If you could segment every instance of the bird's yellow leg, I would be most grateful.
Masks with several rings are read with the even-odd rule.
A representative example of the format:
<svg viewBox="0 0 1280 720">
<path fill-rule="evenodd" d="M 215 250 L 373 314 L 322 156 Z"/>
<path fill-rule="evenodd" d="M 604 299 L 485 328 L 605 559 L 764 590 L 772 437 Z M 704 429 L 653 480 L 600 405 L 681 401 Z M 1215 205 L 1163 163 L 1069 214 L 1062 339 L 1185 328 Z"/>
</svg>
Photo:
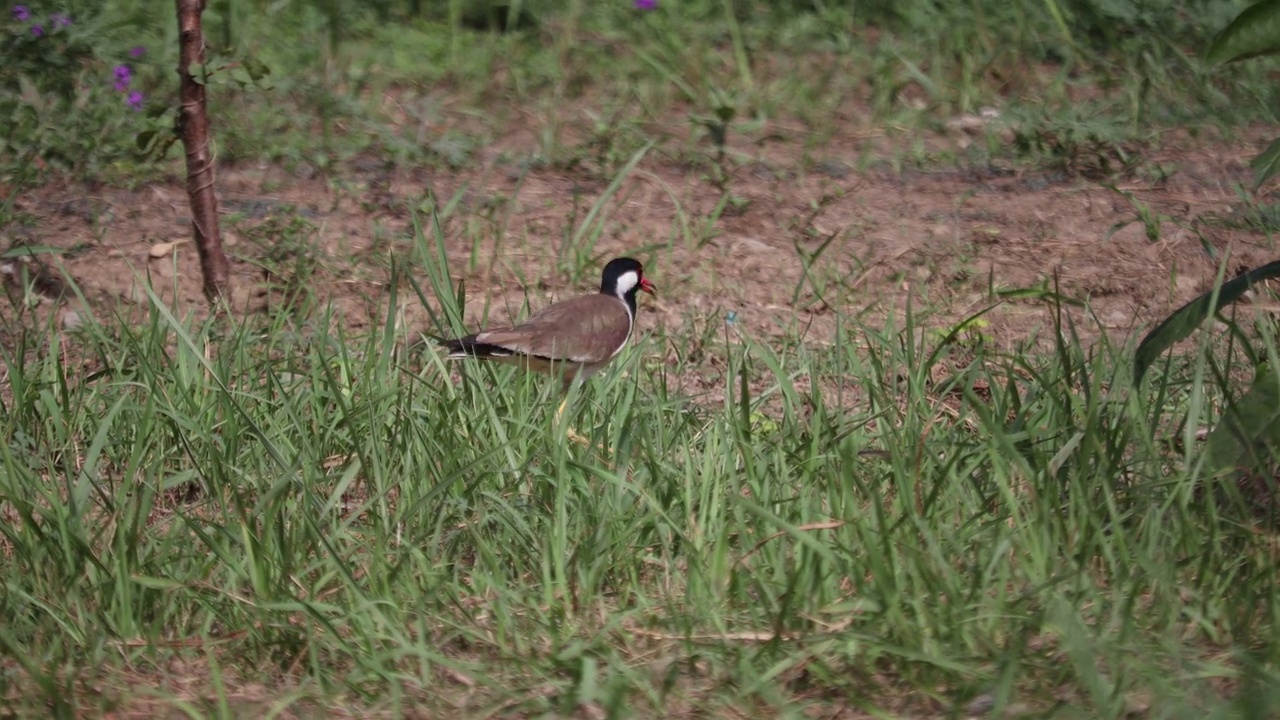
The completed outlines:
<svg viewBox="0 0 1280 720">
<path fill-rule="evenodd" d="M 566 431 L 566 437 L 572 441 L 588 446 L 592 446 L 591 442 L 576 431 L 573 427 L 569 427 Z M 569 388 L 570 383 L 566 383 L 565 397 L 560 404 L 555 414 L 555 421 L 558 426 L 570 397 Z"/>
<path fill-rule="evenodd" d="M 590 441 L 581 435 L 571 426 L 566 429 L 566 435 L 569 440 L 588 446 L 591 445 Z M 567 399 L 561 403 L 556 415 L 556 422 L 559 424 Z"/>
</svg>

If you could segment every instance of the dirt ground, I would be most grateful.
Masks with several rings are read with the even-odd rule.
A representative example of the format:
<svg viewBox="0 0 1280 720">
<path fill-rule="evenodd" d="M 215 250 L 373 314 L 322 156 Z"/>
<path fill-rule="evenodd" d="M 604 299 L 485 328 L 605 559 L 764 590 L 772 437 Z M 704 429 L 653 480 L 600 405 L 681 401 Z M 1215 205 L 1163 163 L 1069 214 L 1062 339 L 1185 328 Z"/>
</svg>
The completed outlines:
<svg viewBox="0 0 1280 720">
<path fill-rule="evenodd" d="M 640 328 L 675 336 L 733 313 L 742 331 L 761 337 L 797 337 L 820 344 L 832 330 L 836 313 L 869 316 L 902 307 L 908 295 L 937 311 L 930 321 L 942 327 L 987 305 L 991 289 L 1029 287 L 1056 278 L 1062 293 L 1086 301 L 1103 328 L 1121 337 L 1153 322 L 1211 285 L 1221 254 L 1230 248 L 1228 275 L 1275 259 L 1268 236 L 1212 219 L 1232 216 L 1242 203 L 1237 187 L 1250 181 L 1249 160 L 1269 139 L 1262 128 L 1229 145 L 1168 137 L 1145 157 L 1143 168 L 1162 168 L 1163 178 L 1140 172 L 1098 179 L 1057 169 L 991 168 L 896 172 L 883 165 L 857 170 L 871 137 L 853 135 L 830 142 L 820 157 L 805 159 L 797 144 L 742 145 L 727 184 L 736 200 L 717 213 L 722 193 L 705 166 L 694 167 L 674 153 L 653 152 L 622 185 L 589 258 L 636 254 L 661 294 L 643 298 Z M 599 263 L 571 259 L 575 249 L 563 241 L 610 185 L 605 174 L 540 167 L 522 171 L 504 158 L 529 156 L 537 146 L 533 134 L 518 134 L 487 147 L 466 171 L 397 167 L 358 162 L 335 179 L 299 176 L 276 166 L 223 167 L 217 184 L 225 239 L 235 272 L 233 302 L 241 312 L 263 312 L 280 301 L 279 291 L 267 292 L 264 267 L 274 267 L 276 283 L 299 268 L 299 255 L 316 261 L 303 283 L 335 306 L 350 332 L 382 323 L 389 294 L 388 256 L 412 253 L 410 207 L 419 205 L 428 190 L 444 200 L 461 193 L 457 209 L 446 222 L 447 253 L 455 277 L 465 278 L 473 321 L 483 312 L 486 298 L 497 320 L 517 312 L 526 296 L 534 306 L 596 285 Z M 178 314 L 204 312 L 197 258 L 190 241 L 187 201 L 180 177 L 134 189 L 55 186 L 24 194 L 14 208 L 35 222 L 0 230 L 0 248 L 15 242 L 62 248 L 65 271 L 80 284 L 93 312 L 147 304 L 139 285 L 149 276 L 161 296 L 174 301 Z M 999 307 L 985 331 L 998 343 L 1012 344 L 1050 321 L 1044 303 L 1021 299 Z M 404 286 L 399 294 L 407 324 L 426 331 L 428 314 Z M 1154 239 L 1137 219 L 1141 208 L 1160 224 Z M 960 136 L 930 138 L 940 147 L 965 141 Z M 282 247 L 286 235 L 303 241 Z"/>
<path fill-rule="evenodd" d="M 1237 187 L 1250 181 L 1249 160 L 1269 137 L 1263 129 L 1229 145 L 1169 136 L 1143 156 L 1142 171 L 1097 180 L 1059 168 L 1033 171 L 1008 167 L 892 171 L 885 162 L 856 170 L 875 138 L 860 134 L 834 140 L 817 156 L 804 157 L 796 140 L 736 146 L 727 187 L 735 200 L 716 213 L 723 192 L 711 179 L 710 164 L 695 167 L 678 153 L 651 151 L 605 207 L 608 216 L 594 248 L 577 247 L 564 241 L 608 187 L 607 174 L 544 167 L 522 168 L 508 158 L 529 157 L 537 147 L 533 133 L 515 134 L 484 149 L 464 171 L 395 167 L 357 160 L 334 178 L 304 177 L 272 165 L 223 167 L 218 186 L 222 225 L 235 277 L 234 303 L 243 312 L 261 311 L 280 299 L 264 290 L 264 266 L 276 267 L 275 281 L 296 271 L 299 253 L 315 260 L 305 284 L 334 302 L 350 331 L 384 319 L 391 254 L 407 257 L 413 248 L 409 207 L 420 205 L 428 190 L 444 200 L 463 194 L 444 227 L 453 274 L 466 279 L 470 315 L 477 319 L 487 303 L 496 321 L 518 313 L 526 294 L 533 306 L 595 286 L 602 258 L 634 253 L 660 290 L 657 299 L 644 298 L 640 328 L 678 336 L 682 327 L 733 313 L 739 328 L 757 336 L 786 335 L 820 343 L 834 325 L 834 311 L 864 315 L 903 305 L 907 296 L 937 312 L 932 321 L 942 325 L 985 307 L 991 289 L 1029 287 L 1056 277 L 1063 294 L 1087 301 L 1104 329 L 1124 334 L 1158 319 L 1212 284 L 1220 253 L 1230 248 L 1229 274 L 1275 259 L 1269 236 L 1210 218 L 1228 217 L 1241 203 Z M 149 275 L 162 297 L 171 298 L 176 286 L 178 312 L 203 312 L 198 262 L 189 238 L 187 200 L 179 177 L 136 189 L 47 187 L 20 197 L 14 209 L 36 219 L 25 229 L 8 228 L 4 244 L 24 242 L 68 249 L 62 261 L 94 307 L 146 302 L 138 280 Z M 988 336 L 1003 344 L 1025 336 L 1047 320 L 1044 303 L 1022 300 L 1004 304 L 989 317 Z M 411 291 L 402 285 L 403 315 L 414 330 L 427 330 L 427 315 Z M 968 142 L 962 134 L 927 139 L 940 148 Z M 282 251 L 279 239 L 287 226 L 304 239 Z M 1153 240 L 1138 217 L 1143 209 L 1160 224 Z"/>
</svg>

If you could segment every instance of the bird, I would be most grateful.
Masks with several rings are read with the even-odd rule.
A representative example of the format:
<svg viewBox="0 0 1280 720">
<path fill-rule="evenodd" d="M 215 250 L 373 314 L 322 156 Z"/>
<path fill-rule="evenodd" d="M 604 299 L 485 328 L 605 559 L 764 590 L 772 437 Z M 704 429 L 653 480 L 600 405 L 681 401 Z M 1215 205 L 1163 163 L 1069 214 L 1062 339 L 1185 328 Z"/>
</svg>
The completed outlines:
<svg viewBox="0 0 1280 720">
<path fill-rule="evenodd" d="M 446 359 L 478 359 L 525 366 L 528 370 L 547 374 L 562 373 L 566 393 L 575 381 L 583 381 L 607 366 L 626 346 L 634 328 L 637 309 L 637 292 L 642 291 L 656 296 L 656 286 L 644 275 L 643 264 L 629 256 L 611 259 L 604 267 L 598 292 L 574 297 L 543 307 L 518 325 L 490 329 L 462 337 L 441 340 L 441 345 L 449 351 Z M 568 399 L 567 395 L 555 412 L 558 420 Z"/>
</svg>

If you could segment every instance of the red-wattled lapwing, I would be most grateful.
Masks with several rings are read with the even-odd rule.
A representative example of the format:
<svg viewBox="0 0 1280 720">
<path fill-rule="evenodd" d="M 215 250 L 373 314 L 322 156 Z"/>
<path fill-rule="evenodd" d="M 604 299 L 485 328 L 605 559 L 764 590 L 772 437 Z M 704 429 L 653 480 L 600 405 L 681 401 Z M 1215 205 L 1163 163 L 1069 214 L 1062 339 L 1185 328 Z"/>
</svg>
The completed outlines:
<svg viewBox="0 0 1280 720">
<path fill-rule="evenodd" d="M 633 330 L 637 305 L 637 292 L 642 290 L 654 295 L 654 286 L 643 274 L 642 264 L 633 258 L 612 259 L 604 268 L 599 293 L 574 297 L 548 306 L 536 312 L 519 325 L 485 331 L 459 338 L 441 341 L 449 351 L 448 359 L 476 358 L 522 365 L 531 370 L 544 373 L 563 372 L 565 391 L 576 380 L 583 380 L 601 370 L 624 349 Z M 567 396 L 556 411 L 557 418 L 561 415 L 567 401 Z"/>
</svg>

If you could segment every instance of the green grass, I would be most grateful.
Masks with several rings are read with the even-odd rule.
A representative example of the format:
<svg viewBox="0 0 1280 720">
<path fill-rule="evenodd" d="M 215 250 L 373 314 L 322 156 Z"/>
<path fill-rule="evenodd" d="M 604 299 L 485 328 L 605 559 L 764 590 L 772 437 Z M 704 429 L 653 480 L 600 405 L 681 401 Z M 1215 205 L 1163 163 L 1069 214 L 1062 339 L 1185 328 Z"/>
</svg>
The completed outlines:
<svg viewBox="0 0 1280 720">
<path fill-rule="evenodd" d="M 968 162 L 1002 160 L 1070 166 L 1127 150 L 1172 127 L 1229 131 L 1249 122 L 1275 122 L 1276 92 L 1266 61 L 1207 71 L 1195 56 L 1236 10 L 1231 4 L 1144 3 L 1140 13 L 1127 4 L 995 3 L 752 3 L 711 0 L 661 4 L 657 12 L 637 12 L 627 0 L 604 4 L 567 1 L 523 5 L 537 16 L 533 25 L 507 34 L 474 29 L 464 21 L 468 2 L 432 3 L 414 15 L 411 3 L 320 0 L 274 5 L 229 0 L 211 3 L 205 17 L 213 68 L 253 61 L 269 69 L 271 87 L 239 87 L 216 72 L 210 107 L 222 162 L 272 160 L 298 172 L 330 172 L 358 158 L 376 157 L 403 166 L 467 167 L 474 149 L 526 128 L 538 136 L 537 159 L 610 177 L 627 157 L 648 142 L 701 169 L 717 165 L 716 153 L 687 138 L 725 139 L 731 147 L 774 140 L 781 127 L 803 126 L 805 148 L 819 148 L 871 127 L 934 131 L 956 116 L 994 107 L 1019 124 L 1020 142 L 988 138 L 989 150 Z M 19 73 L 42 89 L 67 83 L 66 72 L 44 62 L 0 74 L 0 106 L 17 112 L 12 147 L 0 147 L 0 172 L 28 183 L 24 162 L 37 150 L 61 172 L 92 171 L 115 182 L 155 173 L 130 155 L 136 131 L 167 128 L 169 121 L 145 122 L 118 109 L 110 92 L 65 113 L 71 101 L 22 94 Z M 138 0 L 112 0 L 104 4 L 73 3 L 75 42 L 88 56 L 80 83 L 105 81 L 114 62 L 132 62 L 141 89 L 155 109 L 174 104 L 170 59 L 177 56 L 175 19 Z M 177 175 L 181 153 L 172 148 L 161 167 Z M 78 118 L 100 130 L 88 149 Z M 954 161 L 945 155 L 910 159 L 926 166 Z M 137 43 L 148 47 L 148 55 L 132 61 L 126 51 Z M 909 152 L 899 143 L 881 152 Z"/>
<path fill-rule="evenodd" d="M 21 714 L 94 715 L 115 708 L 166 707 L 219 717 L 261 715 L 263 688 L 285 688 L 281 706 L 384 713 L 568 715 L 586 707 L 613 717 L 786 716 L 846 708 L 892 716 L 961 716 L 971 701 L 1026 716 L 1085 717 L 1263 717 L 1280 710 L 1272 633 L 1279 608 L 1274 535 L 1199 474 L 1196 451 L 1180 457 L 1165 442 L 1182 417 L 1189 438 L 1218 396 L 1205 362 L 1181 363 L 1135 392 L 1125 348 L 1081 342 L 1067 320 L 1052 328 L 1051 351 L 1008 355 L 946 343 L 917 327 L 912 312 L 879 328 L 843 318 L 830 346 L 780 345 L 741 335 L 735 323 L 702 340 L 723 366 L 721 389 L 691 398 L 676 391 L 678 376 L 696 370 L 660 350 L 692 338 L 646 338 L 576 398 L 568 417 L 597 447 L 574 444 L 552 420 L 556 385 L 506 368 L 465 367 L 460 380 L 389 313 L 382 329 L 352 338 L 324 313 L 200 325 L 154 302 L 142 316 L 106 317 L 64 336 L 23 315 L 7 315 L 0 452 L 2 697 Z M 398 285 L 456 327 L 460 308 L 425 299 L 453 297 L 437 231 L 418 235 L 412 270 L 427 286 Z"/>
<path fill-rule="evenodd" d="M 684 309 L 683 331 L 641 337 L 617 364 L 574 396 L 569 421 L 595 445 L 576 445 L 552 419 L 558 383 L 501 368 L 446 365 L 418 334 L 463 329 L 443 246 L 467 250 L 467 277 L 529 240 L 508 222 L 530 164 L 601 178 L 581 219 L 570 210 L 551 271 L 578 287 L 592 285 L 598 241 L 616 229 L 608 208 L 627 197 L 621 181 L 643 155 L 702 176 L 721 198 L 708 213 L 660 188 L 677 210 L 667 242 L 701 249 L 742 201 L 725 168 L 758 160 L 742 148 L 780 140 L 821 166 L 832 140 L 873 127 L 892 136 L 836 157 L 872 166 L 1029 163 L 1090 176 L 1149 171 L 1148 151 L 1168 128 L 1231 127 L 1274 119 L 1276 87 L 1263 61 L 1208 73 L 1188 56 L 1232 15 L 1231 6 L 1104 3 L 681 3 L 683 15 L 638 16 L 630 4 L 549 3 L 536 28 L 503 35 L 464 28 L 458 2 L 434 4 L 413 18 L 404 3 L 246 3 L 212 2 L 206 20 L 221 61 L 250 57 L 272 68 L 273 89 L 215 86 L 211 109 L 221 162 L 267 160 L 301 173 L 324 172 L 336 197 L 362 198 L 346 163 L 373 157 L 393 168 L 475 169 L 476 152 L 518 128 L 534 139 L 483 170 L 516 178 L 509 197 L 455 198 L 437 209 L 452 234 L 431 223 L 409 236 L 389 222 L 350 277 L 386 279 L 381 325 L 357 335 L 320 292 L 340 261 L 318 251 L 310 219 L 234 212 L 225 220 L 245 241 L 236 251 L 268 276 L 279 299 L 268 314 L 208 321 L 175 316 L 154 298 L 145 308 L 96 306 L 83 327 L 66 331 L 19 298 L 0 315 L 0 707 L 19 716 L 83 717 L 116 712 L 228 717 L 339 715 L 694 717 L 815 717 L 847 712 L 894 717 L 1274 717 L 1280 710 L 1275 633 L 1279 600 L 1272 495 L 1245 495 L 1203 471 L 1198 432 L 1216 419 L 1239 356 L 1222 357 L 1210 334 L 1133 388 L 1130 350 L 1051 305 L 1040 343 L 1000 353 L 977 322 L 948 320 L 949 338 L 919 309 L 857 316 L 850 276 L 812 249 L 792 304 L 832 301 L 835 328 L 825 343 L 803 343 L 800 324 L 753 337 L 745 324 Z M 177 46 L 173 19 L 136 0 L 69 7 L 101 41 L 84 74 L 144 40 L 155 64 L 136 74 L 158 94 Z M 960 153 L 924 141 L 950 118 L 993 103 L 1018 125 L 1010 140 L 996 131 Z M 83 160 L 93 152 L 0 146 L 0 179 L 21 188 L 48 180 L 34 160 L 41 150 Z M 120 159 L 130 137 L 111 144 L 109 179 L 152 176 Z M 428 307 L 432 328 L 406 327 L 398 309 L 403 301 Z M 1218 221 L 1269 229 L 1268 205 Z M 1135 218 L 1158 235 L 1163 217 L 1132 198 Z M 38 122 L 27 139 L 74 137 Z M 413 189 L 408 204 L 432 209 L 431 189 Z M 779 223 L 802 234 L 810 221 L 798 216 Z"/>
</svg>

